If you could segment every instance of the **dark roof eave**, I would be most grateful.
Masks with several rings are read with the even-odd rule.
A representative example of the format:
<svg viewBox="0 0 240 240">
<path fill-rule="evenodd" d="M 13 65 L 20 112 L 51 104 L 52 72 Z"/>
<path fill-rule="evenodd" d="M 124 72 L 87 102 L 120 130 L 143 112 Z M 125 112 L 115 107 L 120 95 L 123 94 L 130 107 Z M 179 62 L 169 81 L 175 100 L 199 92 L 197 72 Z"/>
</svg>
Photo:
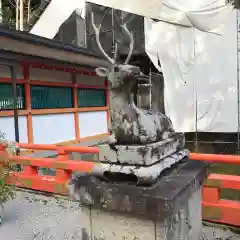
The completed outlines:
<svg viewBox="0 0 240 240">
<path fill-rule="evenodd" d="M 2 32 L 0 28 L 0 51 L 18 54 L 40 58 L 50 59 L 57 62 L 66 62 L 73 65 L 83 66 L 83 65 L 96 68 L 97 67 L 108 67 L 109 63 L 105 60 L 95 55 L 90 53 L 86 50 L 75 48 L 71 46 L 67 46 L 59 43 L 52 40 L 47 40 L 41 37 L 46 43 L 40 43 L 36 41 L 31 39 L 32 35 L 25 34 L 8 31 Z M 38 37 L 34 37 L 34 39 L 39 39 Z M 60 45 L 57 48 L 56 45 Z M 4 33 L 8 32 L 8 34 Z M 23 36 L 25 37 L 18 37 Z"/>
<path fill-rule="evenodd" d="M 93 67 L 82 64 L 74 64 L 70 62 L 62 61 L 60 61 L 53 59 L 42 57 L 29 55 L 18 53 L 0 50 L 0 56 L 1 56 L 0 60 L 0 64 L 1 66 L 1 62 L 8 62 L 14 64 L 21 64 L 28 63 L 32 64 L 36 63 L 41 64 L 48 66 L 57 67 L 78 69 L 82 69 L 90 71 L 94 71 L 96 69 Z"/>
<path fill-rule="evenodd" d="M 35 44 L 42 45 L 53 48 L 70 52 L 78 53 L 79 54 L 83 54 L 87 56 L 98 57 L 96 58 L 103 59 L 96 54 L 86 49 L 69 45 L 64 44 L 55 40 L 53 40 L 38 36 L 31 34 L 27 32 L 22 32 L 8 29 L 0 27 L 0 36 L 16 39 L 14 40 L 20 40 L 29 43 Z"/>
</svg>

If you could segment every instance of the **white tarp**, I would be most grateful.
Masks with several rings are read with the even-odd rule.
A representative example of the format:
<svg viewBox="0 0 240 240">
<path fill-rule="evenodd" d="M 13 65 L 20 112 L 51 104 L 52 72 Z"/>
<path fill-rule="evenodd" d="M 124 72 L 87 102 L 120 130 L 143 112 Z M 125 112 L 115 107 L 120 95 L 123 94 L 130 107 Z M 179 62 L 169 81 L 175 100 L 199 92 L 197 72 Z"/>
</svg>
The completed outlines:
<svg viewBox="0 0 240 240">
<path fill-rule="evenodd" d="M 60 27 L 70 16 L 77 9 L 82 12 L 82 17 L 84 17 L 85 11 L 85 0 L 52 0 L 49 4 L 46 9 L 36 23 L 32 28 L 30 32 L 32 34 L 51 39 L 53 39 L 57 33 Z"/>
<path fill-rule="evenodd" d="M 157 19 L 172 23 L 175 23 L 179 25 L 189 26 L 193 26 L 198 29 L 206 31 L 217 31 L 222 20 L 227 15 L 229 7 L 225 4 L 225 0 L 160 0 L 164 2 L 162 2 L 162 8 L 157 17 L 155 18 Z"/>
<path fill-rule="evenodd" d="M 224 10 L 228 8 L 225 3 L 225 0 L 160 0 L 149 0 L 145 1 L 133 0 L 85 0 L 88 2 L 104 6 L 113 8 L 147 17 L 154 19 L 162 20 L 168 22 L 175 23 L 179 25 L 190 26 L 194 26 L 205 31 L 215 31 L 215 29 L 219 27 L 219 23 L 223 16 Z"/>
<path fill-rule="evenodd" d="M 162 0 L 85 0 L 88 2 L 93 3 L 104 6 L 109 7 L 127 12 L 147 17 L 156 18 L 158 17 L 161 10 L 162 4 Z"/>
<path fill-rule="evenodd" d="M 169 7 L 171 1 L 172 13 L 170 8 L 162 14 L 166 19 L 170 16 L 177 16 L 177 8 L 180 16 L 184 14 L 194 27 L 185 27 L 164 22 L 153 22 L 152 20 L 145 18 L 145 42 L 146 52 L 157 68 L 159 57 L 165 81 L 165 107 L 167 115 L 172 119 L 174 126 L 177 131 L 190 132 L 198 131 L 209 132 L 237 132 L 237 68 L 236 13 L 229 7 L 224 5 L 225 0 L 201 0 L 197 1 L 175 0 L 168 0 L 163 3 L 165 7 L 167 1 Z M 205 32 L 204 31 L 216 32 L 220 33 L 223 29 L 223 36 Z M 222 27 L 223 22 L 226 26 L 225 31 Z"/>
</svg>

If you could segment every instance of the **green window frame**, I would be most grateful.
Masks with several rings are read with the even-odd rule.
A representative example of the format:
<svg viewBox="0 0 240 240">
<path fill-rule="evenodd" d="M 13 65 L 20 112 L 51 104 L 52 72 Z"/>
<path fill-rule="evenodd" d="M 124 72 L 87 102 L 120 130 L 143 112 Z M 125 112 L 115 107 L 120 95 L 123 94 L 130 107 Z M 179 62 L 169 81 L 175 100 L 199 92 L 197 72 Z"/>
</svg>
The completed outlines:
<svg viewBox="0 0 240 240">
<path fill-rule="evenodd" d="M 106 100 L 106 89 L 87 89 L 79 88 L 77 89 L 78 107 L 104 107 L 107 105 Z"/>
<path fill-rule="evenodd" d="M 13 110 L 13 103 L 12 88 L 12 84 L 10 83 L 0 83 L 0 110 Z M 21 110 L 26 108 L 25 93 L 25 88 L 24 84 L 17 84 L 16 86 L 17 90 L 17 94 L 16 105 L 17 109 Z"/>
<path fill-rule="evenodd" d="M 32 109 L 46 109 L 67 108 L 72 108 L 74 107 L 73 98 L 73 88 L 69 87 L 51 86 L 33 85 L 32 84 L 30 88 L 31 96 L 31 103 Z"/>
</svg>

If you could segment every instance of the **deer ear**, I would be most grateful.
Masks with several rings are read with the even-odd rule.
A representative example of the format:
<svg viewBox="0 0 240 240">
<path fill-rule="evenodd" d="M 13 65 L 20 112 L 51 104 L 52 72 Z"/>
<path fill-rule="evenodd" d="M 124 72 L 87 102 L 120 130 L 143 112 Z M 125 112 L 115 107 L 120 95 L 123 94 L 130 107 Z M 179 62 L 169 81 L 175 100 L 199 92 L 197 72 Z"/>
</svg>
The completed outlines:
<svg viewBox="0 0 240 240">
<path fill-rule="evenodd" d="M 107 77 L 109 74 L 109 70 L 107 68 L 99 67 L 95 69 L 96 74 L 101 77 Z"/>
</svg>

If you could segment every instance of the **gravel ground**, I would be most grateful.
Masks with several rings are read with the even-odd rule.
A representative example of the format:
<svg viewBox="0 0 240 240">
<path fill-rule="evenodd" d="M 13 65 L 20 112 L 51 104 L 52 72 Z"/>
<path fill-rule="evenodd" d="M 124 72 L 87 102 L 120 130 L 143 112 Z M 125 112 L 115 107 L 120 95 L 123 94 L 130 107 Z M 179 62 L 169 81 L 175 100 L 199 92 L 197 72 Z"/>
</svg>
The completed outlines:
<svg viewBox="0 0 240 240">
<path fill-rule="evenodd" d="M 240 240 L 240 235 L 235 234 L 232 232 L 228 230 L 219 229 L 211 227 L 208 227 L 204 226 L 203 229 L 203 235 L 202 240 Z"/>
<path fill-rule="evenodd" d="M 81 228 L 79 216 L 79 210 L 80 212 L 79 204 L 65 200 L 60 199 L 60 200 L 50 197 L 39 195 L 30 194 L 26 192 L 18 192 L 17 197 L 13 200 L 4 205 L 5 213 L 5 218 L 2 226 L 0 226 L 0 239 L 4 240 L 70 240 L 81 239 Z"/>
<path fill-rule="evenodd" d="M 4 205 L 5 211 L 5 217 L 4 224 L 0 228 L 0 239 L 3 240 L 81 240 L 81 219 L 79 219 L 80 207 L 78 203 L 62 199 L 57 199 L 53 197 L 48 197 L 41 195 L 36 195 L 25 192 L 18 192 L 17 197 L 13 200 Z M 229 231 L 208 227 L 203 227 L 203 236 L 202 240 L 240 240 L 240 235 L 235 235 Z"/>
</svg>

